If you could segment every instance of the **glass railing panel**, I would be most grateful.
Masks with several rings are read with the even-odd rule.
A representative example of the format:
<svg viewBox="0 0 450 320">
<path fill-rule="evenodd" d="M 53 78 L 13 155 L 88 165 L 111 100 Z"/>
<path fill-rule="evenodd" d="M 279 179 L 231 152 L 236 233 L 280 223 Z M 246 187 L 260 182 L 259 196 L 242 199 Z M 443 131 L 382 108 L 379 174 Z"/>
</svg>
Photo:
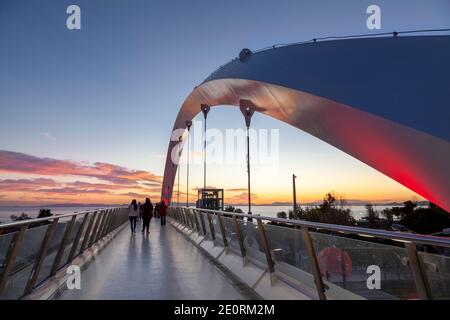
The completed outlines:
<svg viewBox="0 0 450 320">
<path fill-rule="evenodd" d="M 296 228 L 274 225 L 269 223 L 264 225 L 272 257 L 276 265 L 276 270 L 285 273 L 291 277 L 298 278 L 299 274 L 296 269 L 298 269 L 310 273 L 310 269 L 309 260 L 306 247 L 300 230 Z M 285 264 L 295 267 L 296 268 L 290 268 Z"/>
<path fill-rule="evenodd" d="M 17 253 L 16 259 L 1 297 L 3 299 L 17 299 L 23 296 L 24 291 L 40 248 L 44 237 L 48 227 L 48 223 L 44 225 L 38 226 L 26 230 L 22 243 Z"/>
<path fill-rule="evenodd" d="M 59 248 L 66 229 L 67 224 L 71 222 L 71 217 L 67 217 L 69 218 L 64 218 L 59 220 L 57 224 L 53 233 L 52 237 L 49 242 L 46 255 L 43 261 L 36 284 L 40 283 L 50 276 L 50 274 L 57 252 Z"/>
<path fill-rule="evenodd" d="M 239 226 L 244 238 L 244 246 L 246 251 L 246 255 L 262 266 L 267 268 L 267 261 L 265 255 L 263 246 L 261 240 L 258 227 L 256 222 L 251 222 L 244 220 L 238 219 Z"/>
<path fill-rule="evenodd" d="M 66 264 L 73 245 L 75 239 L 84 218 L 84 216 L 77 216 L 73 227 L 71 233 L 68 238 L 65 247 L 61 260 L 58 266 L 58 268 L 60 268 Z"/>
<path fill-rule="evenodd" d="M 239 255 L 241 255 L 240 247 L 239 243 L 238 234 L 237 235 L 234 219 L 226 216 L 227 215 L 223 215 L 222 217 L 225 230 L 228 248 L 233 252 Z"/>
<path fill-rule="evenodd" d="M 417 299 L 417 294 L 412 273 L 408 265 L 408 259 L 406 250 L 404 248 L 337 236 L 314 232 L 310 232 L 322 276 L 324 280 L 365 298 L 372 299 Z M 368 266 L 374 266 L 380 270 L 380 288 L 378 289 L 368 285 L 368 278 L 374 274 L 372 270 L 368 272 Z"/>
<path fill-rule="evenodd" d="M 431 295 L 432 299 L 450 299 L 450 257 L 446 256 L 422 252 L 418 252 L 421 261 L 422 269 L 426 278 L 427 284 L 429 288 Z"/>
<path fill-rule="evenodd" d="M 194 214 L 193 213 L 192 209 L 187 209 L 187 210 L 189 216 L 189 220 L 191 225 L 191 229 L 192 228 L 194 232 L 198 232 L 197 226 Z"/>
<path fill-rule="evenodd" d="M 10 244 L 14 236 L 17 232 L 13 232 L 9 233 L 0 235 L 0 277 L 3 273 L 3 271 L 6 265 L 6 258 Z"/>
<path fill-rule="evenodd" d="M 42 264 L 41 270 L 38 277 L 36 284 L 38 284 L 42 282 L 50 276 L 50 273 L 58 251 L 60 247 L 66 228 L 72 219 L 71 217 L 61 219 L 58 223 L 48 246 L 47 253 Z M 59 268 L 65 264 L 71 248 L 72 246 L 73 240 L 76 234 L 73 229 L 72 232 L 66 244 L 66 248 L 58 266 Z M 78 231 L 78 228 L 82 221 L 82 217 L 78 217 L 74 226 L 76 228 L 75 232 Z"/>
<path fill-rule="evenodd" d="M 211 214 L 211 219 L 214 230 L 216 243 L 218 243 L 223 246 L 224 246 L 224 243 L 222 234 L 220 226 L 219 219 L 217 215 Z"/>
<path fill-rule="evenodd" d="M 93 213 L 90 213 L 89 215 L 82 231 L 82 235 L 78 243 L 75 253 L 75 257 L 79 254 L 79 250 L 80 250 L 84 240 L 88 231 L 90 223 L 91 223 L 92 219 L 96 218 Z M 92 234 L 92 229 L 90 231 Z M 95 224 L 95 221 L 94 222 Z M 76 237 L 76 234 L 75 235 Z"/>
<path fill-rule="evenodd" d="M 200 211 L 201 217 L 203 221 L 205 228 L 206 233 L 205 238 L 207 240 L 212 240 L 212 236 L 209 223 L 208 220 L 208 214 Z"/>
</svg>

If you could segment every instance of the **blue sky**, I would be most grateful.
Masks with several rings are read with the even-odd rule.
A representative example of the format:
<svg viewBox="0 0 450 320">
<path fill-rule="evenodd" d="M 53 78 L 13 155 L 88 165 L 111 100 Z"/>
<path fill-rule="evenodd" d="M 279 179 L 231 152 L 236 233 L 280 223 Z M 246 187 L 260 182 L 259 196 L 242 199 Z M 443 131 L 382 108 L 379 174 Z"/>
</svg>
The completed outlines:
<svg viewBox="0 0 450 320">
<path fill-rule="evenodd" d="M 266 0 L 260 1 L 177 1 L 63 0 L 21 1 L 1 0 L 0 8 L 0 150 L 15 151 L 41 157 L 93 162 L 107 162 L 134 169 L 141 169 L 162 175 L 167 144 L 175 117 L 181 104 L 193 88 L 218 67 L 236 56 L 243 47 L 256 49 L 277 43 L 295 42 L 323 36 L 368 33 L 374 32 L 366 28 L 366 7 L 371 4 L 380 5 L 382 13 L 382 32 L 449 27 L 450 1 L 284 1 Z M 392 187 L 404 191 L 401 186 L 337 150 L 301 132 L 261 115 L 256 115 L 253 122 L 254 128 L 280 128 L 282 168 L 305 175 L 309 172 L 353 170 L 351 176 L 342 176 L 337 181 L 347 179 L 362 180 L 369 176 Z M 210 116 L 209 126 L 221 129 L 239 127 L 244 123 L 237 110 L 216 109 Z M 66 9 L 71 3 L 81 6 L 82 30 L 69 31 L 66 27 Z M 310 180 L 325 181 L 321 188 L 325 194 L 331 186 L 326 176 L 311 175 Z M 241 179 L 242 172 L 235 171 L 236 185 L 246 185 Z M 337 191 L 347 192 L 343 183 L 336 183 Z M 286 190 L 289 190 L 289 177 L 286 172 Z M 220 175 L 211 182 L 220 185 Z M 361 182 L 364 189 L 371 187 Z"/>
</svg>

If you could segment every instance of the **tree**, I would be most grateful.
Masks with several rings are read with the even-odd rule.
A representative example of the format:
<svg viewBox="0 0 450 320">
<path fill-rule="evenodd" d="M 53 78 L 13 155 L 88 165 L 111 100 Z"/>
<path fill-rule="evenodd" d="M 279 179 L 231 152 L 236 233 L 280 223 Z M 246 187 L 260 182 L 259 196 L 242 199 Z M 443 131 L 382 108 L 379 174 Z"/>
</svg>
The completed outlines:
<svg viewBox="0 0 450 320">
<path fill-rule="evenodd" d="M 290 213 L 289 216 L 295 219 L 301 219 L 309 221 L 325 223 L 354 226 L 356 223 L 355 219 L 352 217 L 350 209 L 346 208 L 346 200 L 341 198 L 338 202 L 335 195 L 331 193 L 327 193 L 323 199 L 323 202 L 319 206 L 309 207 L 305 209 L 298 208 L 295 213 Z"/>
<path fill-rule="evenodd" d="M 423 234 L 428 234 L 438 232 L 446 228 L 450 227 L 450 215 L 444 210 L 432 203 L 431 202 L 427 208 L 422 207 L 418 207 L 416 202 L 412 201 L 405 201 L 403 207 L 395 207 L 383 210 L 383 214 L 391 224 L 393 221 L 393 217 L 397 217 L 399 223 L 412 231 Z"/>
<path fill-rule="evenodd" d="M 51 209 L 46 209 L 42 208 L 44 209 L 40 209 L 37 218 L 44 218 L 53 216 L 52 212 L 51 214 Z"/>
<path fill-rule="evenodd" d="M 367 213 L 367 215 L 366 217 L 369 223 L 369 228 L 375 228 L 377 220 L 379 220 L 379 215 L 377 211 L 373 208 L 373 205 L 368 203 L 368 204 L 365 205 Z"/>
<path fill-rule="evenodd" d="M 15 215 L 14 214 L 10 216 L 11 220 L 16 221 L 20 221 L 32 219 L 25 213 L 21 213 L 19 216 Z"/>
<path fill-rule="evenodd" d="M 286 212 L 282 211 L 277 213 L 277 217 L 283 219 L 287 219 L 287 215 Z"/>
<path fill-rule="evenodd" d="M 387 208 L 382 211 L 383 216 L 385 217 L 388 222 L 389 226 L 390 225 L 393 223 L 394 219 L 394 214 L 392 210 L 388 208 Z"/>
</svg>

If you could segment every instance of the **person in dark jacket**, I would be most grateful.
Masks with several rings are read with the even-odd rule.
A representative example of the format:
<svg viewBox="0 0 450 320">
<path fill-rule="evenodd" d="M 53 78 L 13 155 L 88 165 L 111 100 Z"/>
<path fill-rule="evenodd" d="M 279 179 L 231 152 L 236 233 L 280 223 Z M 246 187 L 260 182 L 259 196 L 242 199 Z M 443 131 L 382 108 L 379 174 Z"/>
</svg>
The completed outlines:
<svg viewBox="0 0 450 320">
<path fill-rule="evenodd" d="M 156 218 L 159 218 L 160 217 L 159 212 L 160 203 L 156 203 L 155 206 L 154 211 L 155 209 L 155 214 Z"/>
<path fill-rule="evenodd" d="M 142 214 L 143 224 L 142 232 L 146 231 L 145 230 L 146 228 L 148 234 L 149 232 L 149 225 L 153 216 L 153 206 L 149 198 L 146 198 L 145 202 L 141 207 L 142 211 L 141 209 Z"/>
<path fill-rule="evenodd" d="M 142 206 L 141 202 L 138 202 L 139 212 L 139 221 L 143 220 L 142 219 Z"/>
<path fill-rule="evenodd" d="M 161 202 L 159 208 L 159 213 L 161 220 L 161 226 L 165 225 L 166 223 L 166 219 L 167 207 L 164 200 L 162 201 Z"/>
</svg>

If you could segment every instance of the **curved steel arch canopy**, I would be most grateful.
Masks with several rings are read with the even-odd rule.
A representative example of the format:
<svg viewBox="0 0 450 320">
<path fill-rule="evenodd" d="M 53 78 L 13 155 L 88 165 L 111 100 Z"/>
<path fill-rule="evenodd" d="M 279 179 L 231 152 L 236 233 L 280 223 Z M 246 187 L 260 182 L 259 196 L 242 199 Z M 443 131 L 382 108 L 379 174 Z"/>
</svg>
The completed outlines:
<svg viewBox="0 0 450 320">
<path fill-rule="evenodd" d="M 296 127 L 334 146 L 365 163 L 445 209 L 450 210 L 450 36 L 437 36 L 370 38 L 321 42 L 288 46 L 255 53 L 243 61 L 235 59 L 212 74 L 186 98 L 176 119 L 174 129 L 186 129 L 186 123 L 199 113 L 201 104 L 207 104 L 211 106 L 251 104 L 260 112 Z M 177 166 L 171 159 L 172 149 L 179 143 L 176 135 L 169 143 L 162 189 L 162 199 L 168 202 L 171 197 Z"/>
</svg>

